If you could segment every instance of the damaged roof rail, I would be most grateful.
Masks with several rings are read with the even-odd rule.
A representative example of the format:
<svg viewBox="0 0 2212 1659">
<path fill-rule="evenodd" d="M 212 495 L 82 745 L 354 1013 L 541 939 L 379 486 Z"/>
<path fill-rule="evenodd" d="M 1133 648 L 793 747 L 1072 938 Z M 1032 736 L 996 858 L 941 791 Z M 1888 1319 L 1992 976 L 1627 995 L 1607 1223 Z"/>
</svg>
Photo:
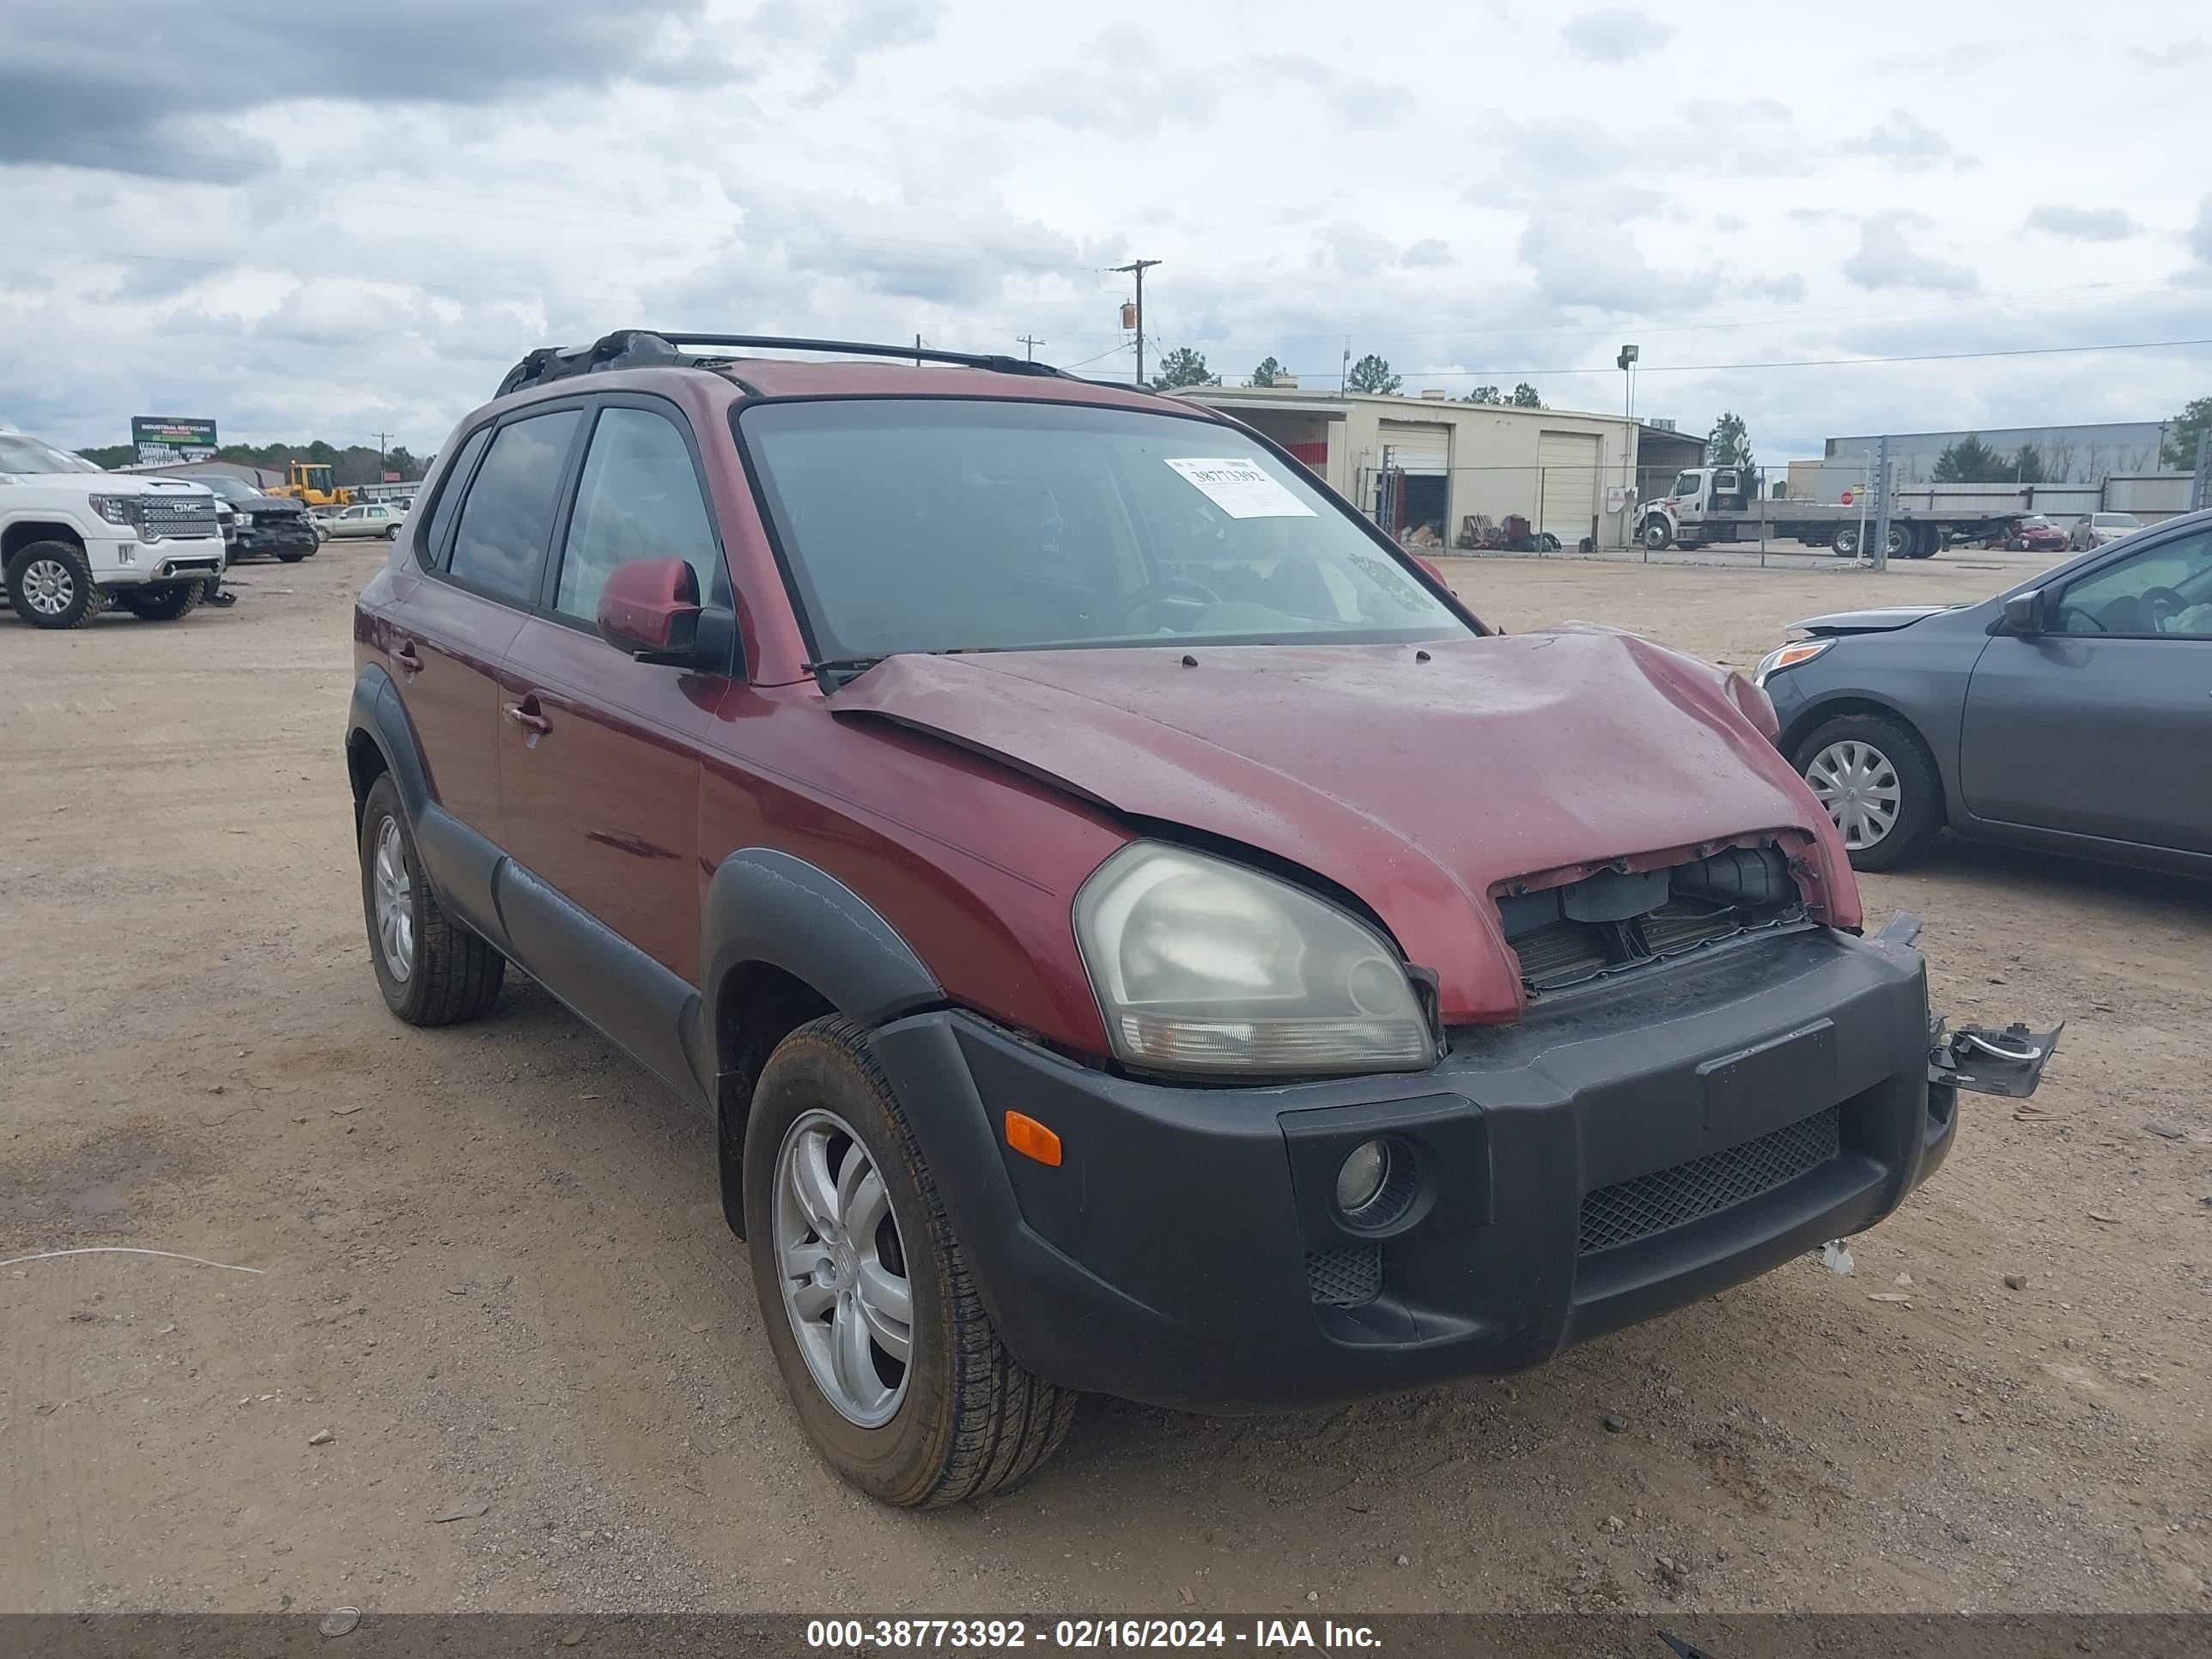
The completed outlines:
<svg viewBox="0 0 2212 1659">
<path fill-rule="evenodd" d="M 497 395 L 504 396 L 530 386 L 597 371 L 654 367 L 704 366 L 700 359 L 686 357 L 679 347 L 706 347 L 723 350 L 796 350 L 956 365 L 1004 373 L 1073 379 L 1054 366 L 1005 355 L 968 353 L 924 347 L 789 337 L 691 333 L 632 329 L 611 331 L 590 346 L 579 348 L 542 348 L 527 355 L 502 379 Z"/>
</svg>

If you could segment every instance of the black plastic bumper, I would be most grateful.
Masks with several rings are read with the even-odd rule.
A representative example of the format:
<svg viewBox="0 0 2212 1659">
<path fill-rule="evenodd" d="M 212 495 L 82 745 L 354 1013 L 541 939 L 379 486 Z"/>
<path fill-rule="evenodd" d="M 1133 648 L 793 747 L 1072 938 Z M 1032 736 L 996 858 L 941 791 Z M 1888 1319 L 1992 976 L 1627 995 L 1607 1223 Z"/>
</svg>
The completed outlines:
<svg viewBox="0 0 2212 1659">
<path fill-rule="evenodd" d="M 1451 1056 L 1427 1072 L 1230 1090 L 1134 1082 L 1070 1062 L 957 1011 L 921 1014 L 880 1029 L 877 1052 L 900 1092 L 987 1304 L 1016 1357 L 1053 1382 L 1168 1407 L 1221 1413 L 1322 1402 L 1540 1364 L 1566 1345 L 1678 1307 L 1881 1219 L 1944 1159 L 1955 1139 L 1955 1094 L 1929 1085 L 1926 993 L 1920 956 L 1906 946 L 1810 929 L 1742 945 L 1639 980 L 1578 994 L 1509 1027 L 1455 1031 Z M 1333 1189 L 1345 1154 L 1379 1135 L 1418 1173 L 1419 1190 L 1397 1223 L 1364 1233 L 1336 1213 Z M 1038 1119 L 1061 1137 L 1065 1161 L 1051 1168 L 1006 1150 L 998 1127 L 1009 1108 Z"/>
</svg>

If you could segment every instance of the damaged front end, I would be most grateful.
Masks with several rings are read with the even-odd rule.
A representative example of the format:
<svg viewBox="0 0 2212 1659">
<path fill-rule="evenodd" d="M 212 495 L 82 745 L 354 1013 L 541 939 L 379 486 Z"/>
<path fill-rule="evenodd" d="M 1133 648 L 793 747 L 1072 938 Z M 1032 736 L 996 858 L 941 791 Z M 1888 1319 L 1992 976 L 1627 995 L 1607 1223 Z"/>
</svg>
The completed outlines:
<svg viewBox="0 0 2212 1659">
<path fill-rule="evenodd" d="M 1930 1012 L 1929 1026 L 1928 1079 L 1931 1088 L 1962 1089 L 2017 1099 L 2033 1095 L 2063 1032 L 2064 1021 L 2046 1032 L 2034 1032 L 2023 1022 L 2014 1022 L 2000 1030 L 1970 1024 L 1948 1031 L 1947 1016 Z M 1923 929 L 1918 916 L 1899 911 L 1878 935 L 1881 941 L 1899 945 L 1913 945 Z"/>
</svg>

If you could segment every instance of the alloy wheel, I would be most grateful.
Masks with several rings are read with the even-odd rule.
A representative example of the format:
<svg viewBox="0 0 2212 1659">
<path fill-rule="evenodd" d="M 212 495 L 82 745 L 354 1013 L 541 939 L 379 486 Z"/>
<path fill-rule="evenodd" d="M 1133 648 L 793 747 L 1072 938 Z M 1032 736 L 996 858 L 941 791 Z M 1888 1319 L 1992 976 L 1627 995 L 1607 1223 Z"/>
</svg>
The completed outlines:
<svg viewBox="0 0 2212 1659">
<path fill-rule="evenodd" d="M 404 984 L 410 978 L 415 952 L 411 879 L 408 871 L 404 843 L 397 820 L 387 816 L 380 825 L 374 854 L 372 877 L 379 945 L 392 980 Z"/>
<path fill-rule="evenodd" d="M 27 568 L 21 581 L 24 601 L 40 614 L 52 617 L 64 614 L 76 599 L 76 579 L 73 572 L 59 560 L 42 558 L 33 561 Z"/>
<path fill-rule="evenodd" d="M 1868 743 L 1849 738 L 1826 746 L 1814 757 L 1805 770 L 1807 781 L 1838 830 L 1849 851 L 1864 850 L 1876 845 L 1893 831 L 1902 805 L 1902 787 L 1896 769 L 1887 756 Z"/>
<path fill-rule="evenodd" d="M 832 1113 L 817 1109 L 801 1115 L 784 1137 L 775 1170 L 775 1238 L 783 1305 L 813 1380 L 828 1402 L 845 1419 L 863 1428 L 879 1427 L 895 1415 L 905 1394 L 912 1352 L 912 1293 L 904 1249 L 885 1185 L 864 1144 L 848 1123 Z"/>
</svg>

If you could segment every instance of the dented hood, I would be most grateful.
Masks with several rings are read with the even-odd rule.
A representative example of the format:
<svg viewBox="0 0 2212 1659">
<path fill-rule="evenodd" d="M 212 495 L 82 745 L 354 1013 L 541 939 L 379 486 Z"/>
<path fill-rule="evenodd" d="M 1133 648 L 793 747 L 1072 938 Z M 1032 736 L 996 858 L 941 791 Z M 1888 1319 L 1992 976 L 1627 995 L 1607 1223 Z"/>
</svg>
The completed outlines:
<svg viewBox="0 0 2212 1659">
<path fill-rule="evenodd" d="M 1571 624 L 1555 631 L 1432 643 L 1413 645 L 1098 649 L 890 658 L 833 694 L 829 707 L 848 720 L 884 719 L 983 753 L 1130 818 L 1182 825 L 1287 860 L 1354 893 L 1389 926 L 1410 960 L 1437 971 L 1443 1012 L 1449 1021 L 1509 1019 L 1523 1006 L 1516 966 L 1500 932 L 1492 890 L 1517 879 L 1771 830 L 1802 830 L 1835 921 L 1856 925 L 1856 894 L 1831 823 L 1786 762 L 1731 703 L 1721 671 L 1619 631 Z"/>
</svg>

